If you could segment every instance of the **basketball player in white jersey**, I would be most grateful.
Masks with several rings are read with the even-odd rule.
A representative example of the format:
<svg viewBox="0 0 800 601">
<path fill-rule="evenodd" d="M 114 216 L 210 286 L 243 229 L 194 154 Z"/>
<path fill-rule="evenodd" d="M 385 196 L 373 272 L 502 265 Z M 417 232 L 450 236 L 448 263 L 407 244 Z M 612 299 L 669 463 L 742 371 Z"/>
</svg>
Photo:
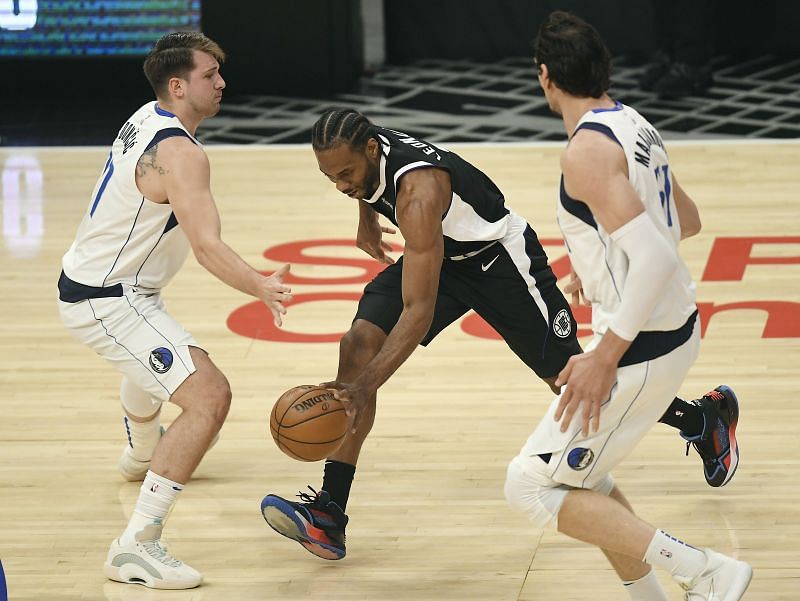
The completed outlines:
<svg viewBox="0 0 800 601">
<path fill-rule="evenodd" d="M 228 381 L 190 334 L 166 312 L 160 293 L 181 266 L 191 248 L 200 264 L 229 286 L 263 300 L 280 326 L 290 290 L 283 282 L 287 264 L 267 278 L 254 269 L 221 240 L 219 216 L 210 189 L 209 160 L 194 135 L 199 123 L 218 112 L 225 83 L 218 70 L 225 55 L 217 44 L 198 32 L 170 33 L 159 40 L 144 62 L 144 71 L 158 99 L 143 106 L 128 119 L 118 133 L 73 244 L 63 258 L 63 270 L 58 284 L 60 314 L 65 325 L 77 339 L 105 358 L 123 374 L 121 392 L 128 442 L 119 465 L 126 480 L 144 480 L 134 512 L 125 531 L 111 545 L 103 571 L 109 579 L 164 589 L 184 589 L 200 585 L 202 574 L 171 556 L 160 540 L 163 525 L 178 495 L 224 423 L 232 397 Z M 158 419 L 162 402 L 171 401 L 183 411 L 164 433 Z"/>
<path fill-rule="evenodd" d="M 685 589 L 687 601 L 739 601 L 750 581 L 753 569 L 747 564 L 707 549 L 694 548 L 637 518 L 609 473 L 637 444 L 669 405 L 698 354 L 700 331 L 694 299 L 694 283 L 676 248 L 684 230 L 699 230 L 697 207 L 674 178 L 660 134 L 639 113 L 608 97 L 610 54 L 592 26 L 568 13 L 557 11 L 546 17 L 535 41 L 535 58 L 539 71 L 539 80 L 551 109 L 562 117 L 570 141 L 560 160 L 563 172 L 557 216 L 575 270 L 592 305 L 594 338 L 585 353 L 571 357 L 556 383 L 564 387 L 517 457 L 509 464 L 505 489 L 507 500 L 541 528 L 555 518 L 560 532 L 602 548 L 635 601 L 667 601 L 666 595 L 650 566 L 660 566 Z"/>
</svg>

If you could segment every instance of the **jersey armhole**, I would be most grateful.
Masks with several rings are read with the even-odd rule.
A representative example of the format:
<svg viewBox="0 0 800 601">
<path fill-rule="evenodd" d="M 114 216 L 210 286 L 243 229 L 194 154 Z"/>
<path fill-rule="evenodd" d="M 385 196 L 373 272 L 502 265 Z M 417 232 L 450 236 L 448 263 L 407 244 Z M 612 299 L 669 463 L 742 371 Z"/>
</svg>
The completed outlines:
<svg viewBox="0 0 800 601">
<path fill-rule="evenodd" d="M 197 144 L 186 131 L 180 128 L 168 128 L 157 131 L 153 138 L 148 144 L 142 153 L 143 155 L 154 146 L 166 139 L 172 137 L 183 136 L 187 138 L 195 144 Z"/>
<path fill-rule="evenodd" d="M 401 177 L 412 171 L 421 169 L 438 168 L 444 170 L 450 174 L 450 170 L 444 167 L 425 161 L 417 161 L 406 165 L 405 165 L 396 171 L 393 175 L 395 190 L 397 190 L 398 184 Z"/>
<path fill-rule="evenodd" d="M 603 134 L 622 147 L 621 143 L 611 129 L 611 128 L 606 125 L 599 123 L 589 121 L 591 122 L 586 122 L 578 126 L 573 134 L 573 137 L 580 129 L 586 129 L 598 132 Z"/>
</svg>

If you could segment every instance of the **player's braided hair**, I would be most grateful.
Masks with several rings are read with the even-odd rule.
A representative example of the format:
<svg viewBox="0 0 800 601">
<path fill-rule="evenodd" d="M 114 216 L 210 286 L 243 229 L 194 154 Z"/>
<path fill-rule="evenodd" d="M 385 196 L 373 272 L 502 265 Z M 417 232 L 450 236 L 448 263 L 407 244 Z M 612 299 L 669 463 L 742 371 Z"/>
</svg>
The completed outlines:
<svg viewBox="0 0 800 601">
<path fill-rule="evenodd" d="M 325 112 L 312 127 L 312 146 L 315 151 L 320 151 L 332 149 L 344 143 L 355 149 L 363 149 L 369 139 L 374 136 L 374 127 L 367 117 L 353 109 L 343 108 L 334 108 Z"/>
</svg>

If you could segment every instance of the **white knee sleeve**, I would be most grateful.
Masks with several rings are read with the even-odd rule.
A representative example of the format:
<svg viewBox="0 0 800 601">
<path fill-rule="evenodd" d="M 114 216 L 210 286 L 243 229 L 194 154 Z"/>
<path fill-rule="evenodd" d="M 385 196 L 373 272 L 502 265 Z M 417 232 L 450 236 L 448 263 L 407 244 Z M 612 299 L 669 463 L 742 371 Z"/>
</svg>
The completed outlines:
<svg viewBox="0 0 800 601">
<path fill-rule="evenodd" d="M 161 405 L 160 401 L 154 398 L 147 392 L 143 390 L 131 382 L 127 377 L 123 377 L 120 392 L 121 403 L 126 412 L 131 415 L 142 418 L 151 416 L 158 411 Z"/>
<path fill-rule="evenodd" d="M 526 514 L 535 527 L 543 528 L 556 518 L 568 493 L 573 487 L 556 482 L 548 474 L 553 470 L 538 457 L 526 457 L 518 455 L 509 463 L 504 490 L 507 501 L 511 507 Z M 607 496 L 614 487 L 614 481 L 609 473 L 592 489 Z"/>
<path fill-rule="evenodd" d="M 511 507 L 526 514 L 536 528 L 544 528 L 556 517 L 570 488 L 555 482 L 546 474 L 547 464 L 538 457 L 529 458 L 518 456 L 509 463 L 504 490 L 507 501 Z"/>
</svg>

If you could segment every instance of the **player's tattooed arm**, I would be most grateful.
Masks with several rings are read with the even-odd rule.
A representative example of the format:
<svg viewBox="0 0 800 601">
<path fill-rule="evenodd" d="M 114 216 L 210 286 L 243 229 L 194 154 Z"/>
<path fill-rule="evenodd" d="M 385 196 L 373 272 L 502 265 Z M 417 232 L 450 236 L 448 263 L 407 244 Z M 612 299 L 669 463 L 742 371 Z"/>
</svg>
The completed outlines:
<svg viewBox="0 0 800 601">
<path fill-rule="evenodd" d="M 136 174 L 138 177 L 142 177 L 146 175 L 148 171 L 153 171 L 159 175 L 164 175 L 169 172 L 159 163 L 157 158 L 158 148 L 158 144 L 156 144 L 142 155 L 136 165 Z"/>
</svg>

